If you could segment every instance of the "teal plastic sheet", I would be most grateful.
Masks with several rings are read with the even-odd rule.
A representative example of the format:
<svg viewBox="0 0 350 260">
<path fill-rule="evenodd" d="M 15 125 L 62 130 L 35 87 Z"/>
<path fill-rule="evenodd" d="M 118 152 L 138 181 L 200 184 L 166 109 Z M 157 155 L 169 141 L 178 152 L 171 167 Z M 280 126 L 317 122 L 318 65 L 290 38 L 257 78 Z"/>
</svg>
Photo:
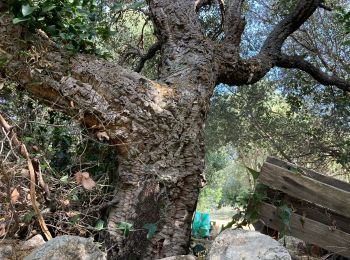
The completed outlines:
<svg viewBox="0 0 350 260">
<path fill-rule="evenodd" d="M 210 215 L 207 213 L 195 212 L 195 215 L 193 220 L 192 231 L 192 236 L 199 238 L 202 238 L 209 237 L 210 231 L 210 224 L 211 220 L 210 219 Z"/>
</svg>

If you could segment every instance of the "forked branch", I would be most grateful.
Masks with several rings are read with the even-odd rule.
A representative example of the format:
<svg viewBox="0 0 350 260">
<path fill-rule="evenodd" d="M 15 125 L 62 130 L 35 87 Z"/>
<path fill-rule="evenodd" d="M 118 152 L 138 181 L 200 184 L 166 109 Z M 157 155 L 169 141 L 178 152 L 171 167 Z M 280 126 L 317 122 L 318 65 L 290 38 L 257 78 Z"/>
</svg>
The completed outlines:
<svg viewBox="0 0 350 260">
<path fill-rule="evenodd" d="M 280 54 L 282 46 L 287 38 L 293 33 L 313 14 L 323 1 L 324 0 L 300 0 L 295 7 L 282 21 L 278 23 L 268 36 L 263 45 L 260 52 L 260 55 L 268 56 L 272 59 L 276 58 Z"/>
</svg>

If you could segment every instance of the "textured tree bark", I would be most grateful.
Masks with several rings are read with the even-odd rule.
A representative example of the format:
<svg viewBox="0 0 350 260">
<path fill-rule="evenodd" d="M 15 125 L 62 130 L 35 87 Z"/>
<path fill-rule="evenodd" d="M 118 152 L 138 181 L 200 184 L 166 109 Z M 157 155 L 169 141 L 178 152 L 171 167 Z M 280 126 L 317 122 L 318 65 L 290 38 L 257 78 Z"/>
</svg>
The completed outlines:
<svg viewBox="0 0 350 260">
<path fill-rule="evenodd" d="M 187 253 L 191 229 L 191 222 L 197 199 L 199 190 L 203 183 L 204 152 L 202 131 L 211 95 L 216 82 L 212 48 L 203 42 L 196 40 L 181 47 L 187 55 L 174 55 L 165 71 L 170 74 L 157 82 L 151 81 L 137 73 L 124 69 L 117 65 L 88 56 L 79 55 L 72 57 L 62 50 L 57 50 L 44 34 L 32 35 L 25 42 L 21 36 L 21 32 L 8 21 L 2 21 L 3 35 L 0 49 L 9 57 L 4 73 L 18 82 L 36 97 L 67 113 L 79 118 L 81 122 L 93 131 L 106 131 L 118 151 L 119 174 L 116 194 L 120 199 L 119 203 L 111 208 L 108 226 L 110 235 L 109 244 L 112 248 L 109 253 L 110 259 L 150 259 Z M 133 230 L 127 238 L 123 237 L 123 232 L 117 229 L 117 224 L 123 221 L 133 224 Z M 147 231 L 142 227 L 146 224 L 157 224 L 157 232 L 151 240 L 146 239 Z M 27 60 L 19 54 L 19 49 L 28 50 L 33 57 L 37 56 L 37 60 Z M 16 34 L 20 42 L 12 42 Z M 169 48 L 162 51 L 174 51 Z"/>
<path fill-rule="evenodd" d="M 18 83 L 29 91 L 37 98 L 77 118 L 93 132 L 105 131 L 118 151 L 119 173 L 115 196 L 120 197 L 120 202 L 111 208 L 109 217 L 108 230 L 110 235 L 108 239 L 110 259 L 153 259 L 187 253 L 191 229 L 191 222 L 199 191 L 204 181 L 202 174 L 204 165 L 203 128 L 212 92 L 217 83 L 225 83 L 238 85 L 251 84 L 262 78 L 272 67 L 282 63 L 280 49 L 285 39 L 292 33 L 315 11 L 321 0 L 302 0 L 290 14 L 278 24 L 267 39 L 261 52 L 255 57 L 245 60 L 239 57 L 239 46 L 245 23 L 241 15 L 241 11 L 243 0 L 228 0 L 223 27 L 226 37 L 221 43 L 213 43 L 203 35 L 196 14 L 195 0 L 149 0 L 148 4 L 161 46 L 162 62 L 160 80 L 152 81 L 137 73 L 123 68 L 115 64 L 86 55 L 71 56 L 63 50 L 57 49 L 42 31 L 34 35 L 28 35 L 19 27 L 13 26 L 9 15 L 3 15 L 0 19 L 0 54 L 8 60 L 2 73 Z M 117 227 L 119 222 L 127 222 L 133 224 L 133 229 L 127 239 Z M 145 224 L 157 224 L 157 231 L 152 239 L 147 239 L 147 231 L 143 228 Z M 298 65 L 283 61 L 282 66 L 294 68 Z M 341 87 L 345 90 L 350 89 L 350 83 L 343 81 Z M 315 77 L 320 75 L 313 71 L 311 75 Z"/>
</svg>

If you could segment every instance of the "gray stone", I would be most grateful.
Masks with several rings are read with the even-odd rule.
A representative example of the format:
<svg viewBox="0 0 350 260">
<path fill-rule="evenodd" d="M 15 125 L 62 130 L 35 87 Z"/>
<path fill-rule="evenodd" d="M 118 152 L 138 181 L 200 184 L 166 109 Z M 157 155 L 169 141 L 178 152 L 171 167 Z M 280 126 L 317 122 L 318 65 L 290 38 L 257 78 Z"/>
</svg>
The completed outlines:
<svg viewBox="0 0 350 260">
<path fill-rule="evenodd" d="M 158 260 L 197 260 L 197 257 L 196 257 L 192 255 L 179 255 L 177 256 L 173 256 L 160 259 Z"/>
<path fill-rule="evenodd" d="M 286 249 L 275 240 L 270 237 L 255 231 L 251 231 L 240 229 L 227 229 L 220 234 L 214 241 L 209 251 L 207 258 L 209 260 L 291 260 L 291 257 Z"/>
<path fill-rule="evenodd" d="M 25 260 L 104 260 L 107 258 L 105 256 L 91 239 L 74 236 L 60 236 L 50 240 L 40 247 L 35 250 L 28 256 L 23 259 Z"/>
<path fill-rule="evenodd" d="M 45 240 L 43 238 L 40 234 L 38 234 L 36 235 L 24 242 L 21 246 L 21 250 L 30 250 L 38 247 L 44 244 L 45 244 Z"/>
<path fill-rule="evenodd" d="M 0 259 L 3 260 L 12 260 L 14 255 L 14 247 L 11 245 L 7 244 L 3 245 L 5 244 L 0 244 Z"/>
<path fill-rule="evenodd" d="M 297 238 L 290 236 L 285 236 L 279 240 L 279 243 L 285 247 L 290 252 L 297 255 L 303 255 L 307 254 L 307 246 L 305 242 Z"/>
</svg>

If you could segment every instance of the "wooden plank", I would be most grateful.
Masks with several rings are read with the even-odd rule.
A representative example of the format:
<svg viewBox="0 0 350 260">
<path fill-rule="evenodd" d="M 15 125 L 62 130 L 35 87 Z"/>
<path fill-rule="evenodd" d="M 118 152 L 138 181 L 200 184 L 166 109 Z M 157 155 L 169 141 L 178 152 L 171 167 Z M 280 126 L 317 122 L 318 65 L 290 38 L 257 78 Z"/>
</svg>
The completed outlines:
<svg viewBox="0 0 350 260">
<path fill-rule="evenodd" d="M 292 172 L 278 166 L 268 163 L 264 163 L 259 178 L 260 182 L 270 187 L 281 191 L 291 196 L 299 199 L 308 201 L 329 209 L 339 214 L 350 218 L 350 192 L 345 191 L 313 179 L 296 172 Z"/>
<path fill-rule="evenodd" d="M 346 257 L 350 257 L 350 234 L 344 232 L 336 229 L 334 230 L 330 227 L 321 223 L 317 222 L 294 213 L 292 213 L 290 225 L 290 235 L 298 238 L 309 243 L 314 244 L 331 251 L 337 254 L 342 255 Z M 265 224 L 267 226 L 273 229 L 281 231 L 285 227 L 283 223 L 278 216 L 278 210 L 276 207 L 266 203 L 262 203 L 260 210 L 261 213 L 260 218 Z M 303 225 L 301 219 L 303 219 Z"/>
<path fill-rule="evenodd" d="M 350 234 L 350 219 L 338 214 L 331 211 L 327 209 L 311 203 L 309 202 L 293 198 L 287 195 L 285 195 L 283 199 L 284 203 L 288 205 L 292 205 L 293 210 L 296 214 L 301 215 L 313 220 L 321 223 L 325 225 L 330 226 Z"/>
<path fill-rule="evenodd" d="M 267 191 L 267 195 L 270 199 L 270 201 L 279 200 L 283 201 L 283 203 L 291 207 L 296 214 L 304 216 L 315 221 L 319 222 L 328 226 L 333 226 L 340 230 L 350 234 L 350 218 L 345 217 L 334 212 L 330 210 L 307 201 L 294 198 L 288 195 L 276 190 L 269 188 Z"/>
<path fill-rule="evenodd" d="M 284 168 L 290 171 L 297 171 L 298 169 L 302 170 L 299 172 L 304 175 L 324 183 L 346 191 L 350 192 L 350 183 L 344 182 L 339 180 L 319 173 L 315 171 L 286 162 L 278 159 L 274 157 L 267 157 L 267 162 L 278 166 L 282 168 Z"/>
</svg>

